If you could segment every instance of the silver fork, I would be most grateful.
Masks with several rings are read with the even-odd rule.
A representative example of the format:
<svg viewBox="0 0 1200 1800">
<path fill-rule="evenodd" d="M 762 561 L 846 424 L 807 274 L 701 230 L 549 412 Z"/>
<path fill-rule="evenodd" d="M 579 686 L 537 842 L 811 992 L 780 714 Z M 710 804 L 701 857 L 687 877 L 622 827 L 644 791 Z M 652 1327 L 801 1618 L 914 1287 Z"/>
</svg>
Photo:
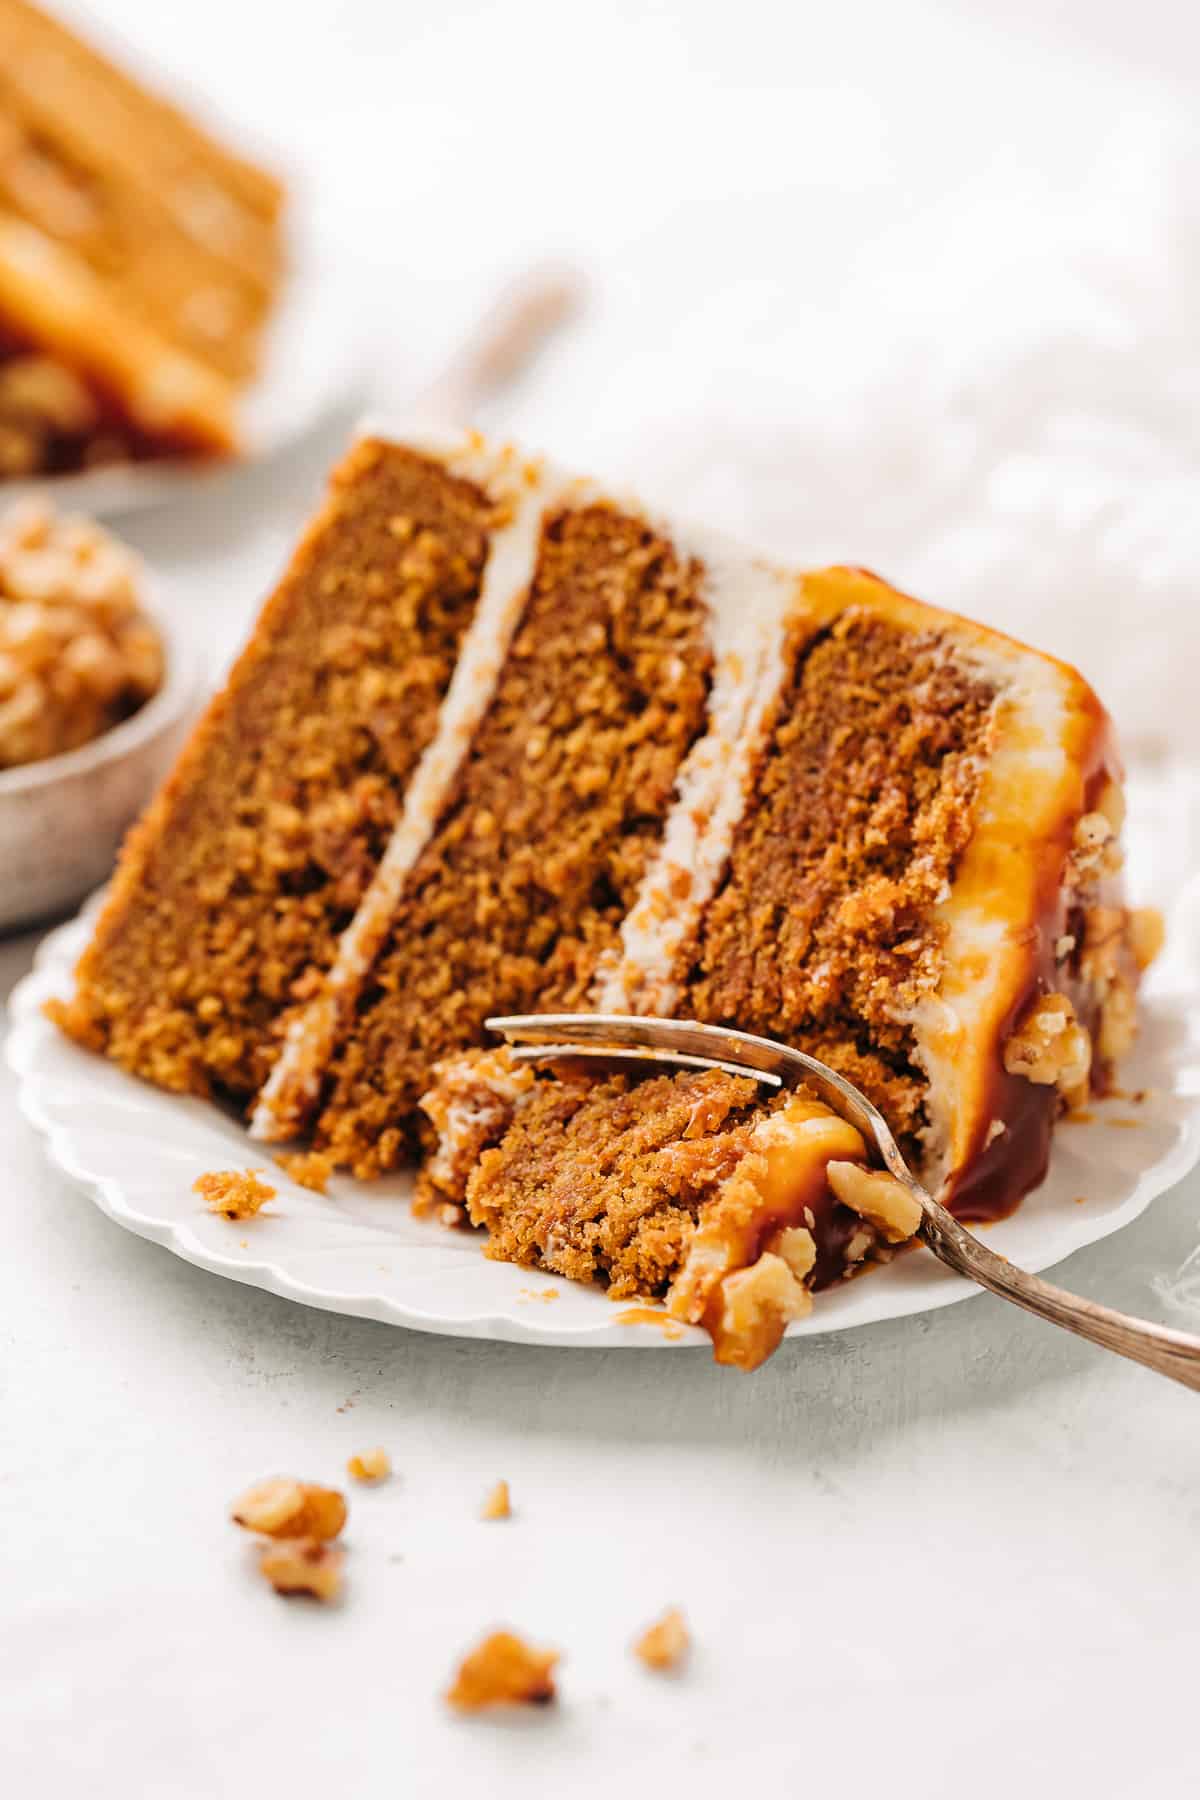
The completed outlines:
<svg viewBox="0 0 1200 1800">
<path fill-rule="evenodd" d="M 692 1022 L 612 1014 L 536 1014 L 489 1018 L 486 1026 L 504 1037 L 519 1061 L 539 1062 L 565 1057 L 587 1057 L 723 1071 L 753 1077 L 769 1090 L 789 1089 L 804 1082 L 833 1110 L 858 1129 L 888 1169 L 918 1201 L 923 1215 L 917 1236 L 948 1267 L 997 1295 L 1091 1342 L 1200 1391 L 1200 1337 L 1129 1316 L 1061 1289 L 1021 1269 L 987 1247 L 927 1191 L 909 1169 L 883 1116 L 855 1086 L 818 1059 L 779 1043 L 739 1031 Z"/>
</svg>

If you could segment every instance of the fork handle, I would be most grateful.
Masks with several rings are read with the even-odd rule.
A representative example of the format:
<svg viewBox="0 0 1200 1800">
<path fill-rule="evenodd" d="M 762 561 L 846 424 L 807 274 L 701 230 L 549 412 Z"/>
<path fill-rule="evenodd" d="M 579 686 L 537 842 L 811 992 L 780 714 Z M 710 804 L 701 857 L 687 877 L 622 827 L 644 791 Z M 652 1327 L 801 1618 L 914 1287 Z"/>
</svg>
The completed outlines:
<svg viewBox="0 0 1200 1800">
<path fill-rule="evenodd" d="M 1200 1392 L 1200 1337 L 1132 1317 L 1063 1290 L 1019 1268 L 983 1244 L 936 1201 L 923 1196 L 924 1220 L 918 1235 L 943 1263 L 1004 1299 L 1099 1346 L 1138 1363 Z"/>
</svg>

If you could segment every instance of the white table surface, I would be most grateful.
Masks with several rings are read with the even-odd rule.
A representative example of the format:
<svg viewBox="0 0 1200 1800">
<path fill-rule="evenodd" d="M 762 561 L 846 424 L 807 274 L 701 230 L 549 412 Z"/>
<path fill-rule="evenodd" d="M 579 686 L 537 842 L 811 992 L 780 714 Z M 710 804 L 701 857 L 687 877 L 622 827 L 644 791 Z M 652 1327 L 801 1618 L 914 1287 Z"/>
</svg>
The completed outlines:
<svg viewBox="0 0 1200 1800">
<path fill-rule="evenodd" d="M 751 1379 L 690 1353 L 570 1352 L 451 1341 L 321 1314 L 211 1277 L 118 1230 L 47 1166 L 0 1076 L 5 1237 L 0 1255 L 0 1793 L 208 1798 L 212 1796 L 730 1794 L 1169 1796 L 1193 1791 L 1200 1524 L 1200 1443 L 1195 1396 L 1070 1340 L 984 1296 L 935 1315 L 788 1346 Z M 769 167 L 804 118 L 853 123 L 918 54 L 949 91 L 991 65 L 999 41 L 984 5 L 890 9 L 853 1 L 829 20 L 799 8 L 775 57 L 771 8 L 715 8 L 605 8 L 598 51 L 571 7 L 441 8 L 324 5 L 291 9 L 283 65 L 261 80 L 281 12 L 222 1 L 187 10 L 114 0 L 102 12 L 307 152 L 351 233 L 378 229 L 382 207 L 440 238 L 424 260 L 411 237 L 375 246 L 385 282 L 410 277 L 371 398 L 391 406 L 471 313 L 494 275 L 550 240 L 598 271 L 596 317 L 523 388 L 500 419 L 570 454 L 615 457 L 613 424 L 596 428 L 608 368 L 671 335 L 670 214 L 702 169 Z M 147 514 L 128 525 L 216 663 L 244 628 L 341 437 L 341 423 L 271 468 L 216 480 L 183 512 Z M 395 1480 L 351 1495 L 347 1598 L 334 1610 L 280 1602 L 260 1584 L 226 1509 L 248 1482 L 280 1470 L 336 1483 L 349 1453 L 380 1442 L 392 1452 Z M 1140 7 L 1141 33 L 1119 7 L 1014 8 L 1039 57 L 1094 58 L 1103 83 L 1127 60 L 1166 97 L 1197 41 L 1191 8 Z M 501 1621 L 564 1650 L 560 1706 L 527 1719 L 461 1721 L 438 1698 L 460 1651 Z M 1153 1281 L 1177 1269 L 1200 1236 L 1200 1181 L 1191 1179 L 1120 1236 L 1072 1257 L 1061 1280 L 1116 1305 L 1163 1318 Z M 651 1676 L 629 1657 L 629 1638 L 670 1602 L 685 1608 L 696 1654 L 678 1679 Z M 429 152 L 394 183 L 373 152 L 389 129 Z M 475 1512 L 496 1476 L 512 1483 L 515 1518 L 487 1526 Z M 3 991 L 28 968 L 37 935 L 0 943 Z M 895 108 L 886 158 L 900 157 L 911 120 Z M 446 223 L 486 185 L 466 230 Z M 723 190 L 726 222 L 738 214 L 733 176 Z M 764 120 L 748 164 L 744 130 Z"/>
</svg>

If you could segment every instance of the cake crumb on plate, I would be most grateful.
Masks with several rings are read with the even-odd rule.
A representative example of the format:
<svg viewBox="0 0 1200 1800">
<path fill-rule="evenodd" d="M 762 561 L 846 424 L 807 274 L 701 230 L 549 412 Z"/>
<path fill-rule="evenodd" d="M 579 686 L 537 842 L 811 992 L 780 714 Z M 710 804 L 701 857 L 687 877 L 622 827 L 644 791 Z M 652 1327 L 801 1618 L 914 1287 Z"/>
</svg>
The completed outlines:
<svg viewBox="0 0 1200 1800">
<path fill-rule="evenodd" d="M 199 1176 L 193 1184 L 193 1191 L 201 1195 L 210 1211 L 230 1221 L 237 1221 L 254 1217 L 268 1201 L 275 1197 L 276 1190 L 258 1179 L 260 1170 L 251 1169 L 240 1171 L 232 1170 L 208 1172 Z"/>
</svg>

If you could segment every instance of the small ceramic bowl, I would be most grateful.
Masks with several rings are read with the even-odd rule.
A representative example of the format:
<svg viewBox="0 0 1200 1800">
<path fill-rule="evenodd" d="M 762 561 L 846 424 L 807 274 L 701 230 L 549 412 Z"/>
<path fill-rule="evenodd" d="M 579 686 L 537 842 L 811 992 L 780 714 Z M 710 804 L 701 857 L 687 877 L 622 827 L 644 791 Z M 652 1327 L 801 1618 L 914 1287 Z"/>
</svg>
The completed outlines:
<svg viewBox="0 0 1200 1800">
<path fill-rule="evenodd" d="M 194 713 L 199 698 L 198 659 L 157 609 L 147 608 L 164 642 L 166 670 L 163 686 L 138 712 L 92 741 L 70 752 L 0 772 L 0 932 L 65 912 L 110 874 L 121 839 L 168 769 Z"/>
</svg>

